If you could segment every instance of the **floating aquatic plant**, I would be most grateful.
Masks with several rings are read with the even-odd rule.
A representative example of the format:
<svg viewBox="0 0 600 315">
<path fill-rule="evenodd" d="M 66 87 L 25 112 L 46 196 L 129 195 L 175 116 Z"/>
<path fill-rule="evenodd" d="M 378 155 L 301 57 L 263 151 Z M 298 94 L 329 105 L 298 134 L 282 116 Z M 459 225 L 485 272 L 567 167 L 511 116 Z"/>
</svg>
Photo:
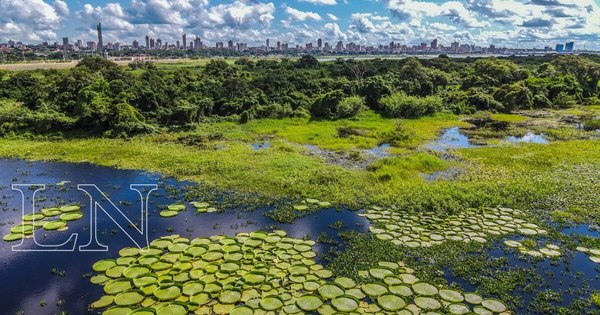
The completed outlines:
<svg viewBox="0 0 600 315">
<path fill-rule="evenodd" d="M 440 310 L 461 314 L 476 311 L 491 313 L 503 313 L 507 307 L 500 301 L 482 298 L 474 293 L 465 293 L 440 287 L 420 280 L 401 262 L 382 262 L 376 267 L 360 273 L 376 281 L 358 284 L 352 279 L 343 277 L 334 278 L 333 273 L 314 261 L 313 241 L 289 238 L 283 230 L 270 233 L 263 232 L 241 233 L 234 236 L 218 236 L 190 239 L 174 235 L 153 240 L 147 249 L 125 248 L 120 251 L 118 259 L 105 259 L 97 262 L 91 267 L 98 274 L 91 278 L 91 282 L 103 286 L 105 294 L 92 304 L 91 308 L 104 309 L 103 314 L 185 314 L 192 312 L 199 314 L 297 314 L 317 312 L 321 314 L 350 313 L 389 313 L 410 314 L 429 311 Z"/>
<path fill-rule="evenodd" d="M 411 247 L 428 247 L 436 244 L 440 244 L 447 240 L 486 243 L 488 235 L 503 235 L 511 233 L 519 233 L 525 235 L 547 234 L 547 231 L 532 223 L 528 223 L 520 217 L 522 213 L 518 210 L 503 208 L 476 210 L 472 209 L 459 214 L 442 218 L 432 215 L 421 213 L 416 214 L 374 206 L 361 215 L 366 217 L 376 225 L 369 228 L 378 239 L 389 240 L 395 244 Z"/>
<path fill-rule="evenodd" d="M 6 242 L 11 242 L 20 240 L 26 238 L 32 237 L 35 230 L 42 228 L 47 231 L 63 231 L 67 229 L 67 223 L 70 221 L 74 221 L 83 218 L 83 213 L 79 211 L 81 206 L 75 205 L 68 205 L 57 208 L 47 208 L 43 209 L 39 212 L 31 213 L 23 216 L 21 224 L 14 226 L 10 229 L 10 234 L 5 235 L 2 239 Z"/>
</svg>

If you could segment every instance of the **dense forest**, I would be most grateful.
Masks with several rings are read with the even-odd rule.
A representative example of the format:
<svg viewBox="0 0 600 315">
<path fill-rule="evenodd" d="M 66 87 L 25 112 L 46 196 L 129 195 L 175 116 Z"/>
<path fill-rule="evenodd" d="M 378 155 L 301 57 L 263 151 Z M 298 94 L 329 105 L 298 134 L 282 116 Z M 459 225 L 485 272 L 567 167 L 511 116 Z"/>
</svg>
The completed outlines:
<svg viewBox="0 0 600 315">
<path fill-rule="evenodd" d="M 365 61 L 341 60 L 320 63 L 311 55 L 295 60 L 285 59 L 277 60 L 240 58 L 232 64 L 222 60 L 212 60 L 204 66 L 160 68 L 150 62 L 138 62 L 122 67 L 100 58 L 87 58 L 70 70 L 44 70 L 16 72 L 0 71 L 0 134 L 61 132 L 70 134 L 121 137 L 153 132 L 161 128 L 182 128 L 210 119 L 233 119 L 243 123 L 252 119 L 294 117 L 311 117 L 315 119 L 335 119 L 352 117 L 368 107 L 388 117 L 414 118 L 445 111 L 461 114 L 470 114 L 480 110 L 507 112 L 523 109 L 548 108 L 566 108 L 578 105 L 599 104 L 600 59 L 595 56 L 563 56 L 453 59 L 443 55 L 426 61 L 413 58 L 398 60 L 375 59 Z"/>
</svg>

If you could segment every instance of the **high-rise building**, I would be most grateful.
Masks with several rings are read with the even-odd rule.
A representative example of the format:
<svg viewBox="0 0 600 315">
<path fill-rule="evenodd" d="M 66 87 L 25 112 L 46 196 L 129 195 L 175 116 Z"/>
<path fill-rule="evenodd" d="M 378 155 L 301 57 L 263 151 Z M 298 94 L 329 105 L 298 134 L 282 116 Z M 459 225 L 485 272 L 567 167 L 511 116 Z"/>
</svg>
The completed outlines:
<svg viewBox="0 0 600 315">
<path fill-rule="evenodd" d="M 564 45 L 562 44 L 557 44 L 555 48 L 556 52 L 559 53 L 563 53 L 564 49 Z"/>
<path fill-rule="evenodd" d="M 87 42 L 87 49 L 91 51 L 93 51 L 97 50 L 97 46 L 95 42 L 91 41 L 89 42 Z"/>
<path fill-rule="evenodd" d="M 103 41 L 102 30 L 101 23 L 98 23 L 97 27 L 98 37 L 98 51 L 101 52 L 102 52 L 103 48 Z"/>
<path fill-rule="evenodd" d="M 270 41 L 268 38 L 266 41 L 266 45 L 267 51 L 269 49 L 270 45 Z"/>
<path fill-rule="evenodd" d="M 336 51 L 338 51 L 339 52 L 344 50 L 343 46 L 343 42 L 342 41 L 338 41 L 337 45 L 336 46 Z"/>
<path fill-rule="evenodd" d="M 565 45 L 564 52 L 567 53 L 572 53 L 574 50 L 574 42 L 567 42 Z"/>
<path fill-rule="evenodd" d="M 228 49 L 233 50 L 234 48 L 234 42 L 231 40 L 229 40 L 228 43 Z"/>
<path fill-rule="evenodd" d="M 145 37 L 146 45 L 147 46 L 145 46 L 147 50 L 150 49 L 150 38 L 151 37 L 147 36 Z"/>
<path fill-rule="evenodd" d="M 187 41 L 186 34 L 183 34 L 182 38 L 183 42 L 183 45 L 184 49 L 187 49 Z"/>
<path fill-rule="evenodd" d="M 281 43 L 279 40 L 277 43 L 277 51 L 281 51 Z"/>
<path fill-rule="evenodd" d="M 69 38 L 67 37 L 63 37 L 62 39 L 63 43 L 62 45 L 64 50 L 66 50 L 68 48 L 69 44 Z"/>
<path fill-rule="evenodd" d="M 317 47 L 319 51 L 321 51 L 323 47 L 322 43 L 323 45 L 323 43 L 321 38 L 319 38 L 317 42 Z"/>
<path fill-rule="evenodd" d="M 155 43 L 155 49 L 162 49 L 162 40 L 159 38 L 158 38 Z"/>
<path fill-rule="evenodd" d="M 76 46 L 81 49 L 82 47 L 83 49 L 83 44 L 82 40 L 78 39 L 80 40 L 77 40 Z"/>
<path fill-rule="evenodd" d="M 149 44 L 148 48 L 149 46 L 149 49 L 154 49 L 155 47 L 155 42 L 154 38 L 150 38 Z"/>
<path fill-rule="evenodd" d="M 180 42 L 178 39 L 176 42 L 176 49 L 180 49 L 181 47 L 180 46 Z"/>
<path fill-rule="evenodd" d="M 138 49 L 139 48 L 139 44 L 137 40 L 134 40 L 132 44 L 132 45 L 134 49 Z"/>
<path fill-rule="evenodd" d="M 435 50 L 433 51 L 437 50 L 438 46 L 438 39 L 434 39 L 431 43 L 431 50 Z"/>
<path fill-rule="evenodd" d="M 203 44 L 201 40 L 197 35 L 194 41 L 194 49 L 199 50 L 202 48 Z"/>
<path fill-rule="evenodd" d="M 458 53 L 460 45 L 458 42 L 453 42 L 451 45 L 451 52 L 456 53 Z"/>
</svg>

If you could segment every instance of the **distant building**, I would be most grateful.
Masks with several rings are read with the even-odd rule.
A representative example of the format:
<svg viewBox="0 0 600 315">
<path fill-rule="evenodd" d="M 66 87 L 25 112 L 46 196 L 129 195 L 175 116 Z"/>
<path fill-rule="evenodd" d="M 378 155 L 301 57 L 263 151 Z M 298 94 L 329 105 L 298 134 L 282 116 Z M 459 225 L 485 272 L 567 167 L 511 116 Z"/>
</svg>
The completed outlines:
<svg viewBox="0 0 600 315">
<path fill-rule="evenodd" d="M 431 47 L 430 45 L 431 50 L 435 50 L 433 51 L 437 50 L 438 46 L 438 39 L 434 39 L 431 43 Z"/>
<path fill-rule="evenodd" d="M 93 51 L 97 50 L 97 46 L 95 42 L 91 41 L 89 42 L 87 42 L 87 49 L 91 51 Z"/>
<path fill-rule="evenodd" d="M 270 39 L 267 39 L 266 42 L 266 49 L 268 50 L 270 46 Z"/>
<path fill-rule="evenodd" d="M 194 41 L 194 49 L 198 50 L 202 48 L 203 45 L 201 39 L 198 37 L 196 37 Z"/>
<path fill-rule="evenodd" d="M 183 45 L 184 49 L 187 49 L 187 41 L 186 34 L 184 34 L 182 35 Z"/>
<path fill-rule="evenodd" d="M 98 37 L 98 51 L 101 52 L 102 52 L 103 48 L 103 43 L 102 28 L 101 23 L 98 23 L 97 27 Z"/>
<path fill-rule="evenodd" d="M 277 43 L 277 51 L 281 51 L 281 43 L 279 40 Z"/>
<path fill-rule="evenodd" d="M 562 44 L 557 44 L 555 48 L 555 51 L 558 53 L 563 53 L 564 49 L 564 45 Z"/>
<path fill-rule="evenodd" d="M 139 48 L 139 44 L 137 40 L 134 40 L 132 44 L 133 49 L 137 49 Z"/>
<path fill-rule="evenodd" d="M 574 50 L 574 42 L 567 42 L 565 46 L 564 51 L 566 53 L 572 53 Z"/>
<path fill-rule="evenodd" d="M 317 46 L 319 51 L 321 51 L 323 47 L 322 39 L 319 38 L 317 42 Z"/>
</svg>

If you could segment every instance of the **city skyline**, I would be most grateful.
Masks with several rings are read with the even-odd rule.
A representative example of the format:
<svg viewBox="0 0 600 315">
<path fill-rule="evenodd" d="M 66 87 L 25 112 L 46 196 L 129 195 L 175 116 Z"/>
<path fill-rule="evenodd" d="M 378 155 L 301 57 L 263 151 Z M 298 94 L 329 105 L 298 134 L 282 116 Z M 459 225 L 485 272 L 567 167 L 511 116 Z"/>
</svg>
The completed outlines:
<svg viewBox="0 0 600 315">
<path fill-rule="evenodd" d="M 419 45 L 437 38 L 440 43 L 448 44 L 455 42 L 476 44 L 483 47 L 491 45 L 513 48 L 541 48 L 574 41 L 581 47 L 600 51 L 600 0 L 529 0 L 525 1 L 513 0 L 416 1 L 412 0 L 349 1 L 337 0 L 294 0 L 287 2 L 273 1 L 143 0 L 95 0 L 81 1 L 43 0 L 0 0 L 0 11 L 6 12 L 0 19 L 0 42 L 11 40 L 27 43 L 58 42 L 64 37 L 85 42 L 97 40 L 97 24 L 102 23 L 104 43 L 112 42 L 130 45 L 136 39 L 143 47 L 145 35 L 174 44 L 182 40 L 181 35 L 185 33 L 192 42 L 197 36 L 207 43 L 223 42 L 227 48 L 229 40 L 254 46 L 265 45 L 265 39 L 270 39 L 272 48 L 277 41 L 301 45 L 312 42 L 315 47 L 319 38 L 331 44 L 341 40 L 345 43 L 352 42 L 358 45 L 379 45 L 393 41 L 409 45 Z"/>
</svg>

